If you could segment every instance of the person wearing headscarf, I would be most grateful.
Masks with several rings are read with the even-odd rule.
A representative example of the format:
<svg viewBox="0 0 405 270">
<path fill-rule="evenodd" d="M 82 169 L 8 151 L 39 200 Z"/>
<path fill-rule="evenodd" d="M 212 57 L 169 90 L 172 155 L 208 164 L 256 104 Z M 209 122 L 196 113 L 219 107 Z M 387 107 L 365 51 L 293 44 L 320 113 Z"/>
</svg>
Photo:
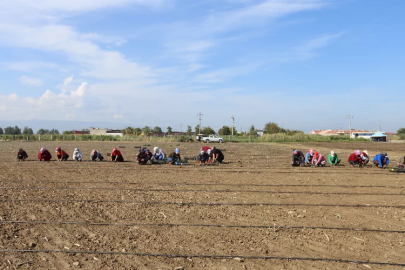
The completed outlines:
<svg viewBox="0 0 405 270">
<path fill-rule="evenodd" d="M 39 153 L 38 156 L 38 160 L 41 161 L 50 161 L 50 160 L 52 157 L 49 151 L 44 148 L 41 148 Z"/>
<path fill-rule="evenodd" d="M 311 165 L 312 163 L 313 158 L 314 154 L 314 153 L 313 149 L 309 149 L 305 157 L 305 164 L 307 165 Z"/>
<path fill-rule="evenodd" d="M 201 150 L 199 156 L 198 154 L 197 159 L 198 161 L 200 166 L 203 165 L 207 164 L 209 160 L 209 158 L 208 154 L 204 151 Z"/>
<path fill-rule="evenodd" d="M 380 166 L 380 168 L 384 168 L 384 166 L 389 164 L 390 161 L 389 160 L 387 153 L 384 151 L 380 152 L 382 153 L 376 155 L 373 160 L 373 164 L 377 167 Z"/>
<path fill-rule="evenodd" d="M 21 148 L 20 148 L 17 154 L 17 157 L 18 161 L 22 161 L 21 160 L 23 161 L 28 158 L 28 156 L 26 152 L 26 151 Z"/>
<path fill-rule="evenodd" d="M 400 168 L 404 168 L 405 166 L 405 156 L 402 156 L 399 160 L 397 164 L 398 167 Z"/>
<path fill-rule="evenodd" d="M 204 152 L 208 153 L 208 150 L 212 149 L 208 146 L 203 146 L 200 151 L 204 151 Z"/>
<path fill-rule="evenodd" d="M 93 161 L 102 161 L 104 158 L 100 152 L 95 149 L 91 152 L 90 157 L 90 159 Z"/>
<path fill-rule="evenodd" d="M 328 157 L 328 160 L 331 165 L 334 166 L 338 165 L 340 163 L 341 159 L 340 160 L 334 150 L 332 150 Z"/>
<path fill-rule="evenodd" d="M 305 159 L 303 152 L 296 149 L 294 150 L 293 150 L 291 166 L 299 166 L 304 167 Z"/>
<path fill-rule="evenodd" d="M 65 151 L 60 148 L 62 147 L 58 147 L 55 149 L 56 155 L 56 157 L 58 161 L 68 161 L 66 160 L 70 157 L 69 156 Z"/>
<path fill-rule="evenodd" d="M 152 155 L 147 148 L 142 148 L 142 146 L 139 150 L 139 152 L 136 157 L 139 165 L 143 165 L 147 164 L 148 160 L 150 159 Z"/>
<path fill-rule="evenodd" d="M 124 159 L 121 153 L 117 148 L 113 148 L 113 150 L 112 150 L 110 158 L 111 158 L 111 161 L 116 162 L 123 162 L 124 160 Z"/>
<path fill-rule="evenodd" d="M 224 156 L 221 150 L 216 148 L 217 147 L 213 147 L 212 150 L 212 160 L 213 162 L 217 162 L 222 163 L 224 159 Z"/>
<path fill-rule="evenodd" d="M 82 161 L 83 157 L 81 150 L 79 148 L 75 148 L 73 154 L 73 160 L 76 161 L 74 160 L 78 161 Z"/>
<path fill-rule="evenodd" d="M 367 150 L 365 150 L 361 153 L 360 158 L 362 159 L 362 163 L 364 166 L 370 162 L 369 155 Z"/>
<path fill-rule="evenodd" d="M 173 165 L 177 165 L 179 161 L 180 163 L 181 161 L 180 151 L 177 147 L 175 150 L 175 151 L 169 154 L 167 160 L 169 163 L 169 164 Z"/>
<path fill-rule="evenodd" d="M 154 147 L 153 153 L 152 160 L 162 160 L 166 159 L 166 155 L 164 151 L 160 148 L 158 147 Z"/>
<path fill-rule="evenodd" d="M 360 167 L 362 164 L 362 160 L 360 156 L 361 154 L 360 150 L 356 150 L 349 156 L 348 161 L 352 168 L 353 167 L 356 165 L 358 165 Z"/>
<path fill-rule="evenodd" d="M 312 160 L 312 165 L 316 166 L 320 166 L 324 167 L 326 165 L 326 161 L 325 157 L 321 154 L 320 154 L 317 152 L 315 152 Z"/>
</svg>

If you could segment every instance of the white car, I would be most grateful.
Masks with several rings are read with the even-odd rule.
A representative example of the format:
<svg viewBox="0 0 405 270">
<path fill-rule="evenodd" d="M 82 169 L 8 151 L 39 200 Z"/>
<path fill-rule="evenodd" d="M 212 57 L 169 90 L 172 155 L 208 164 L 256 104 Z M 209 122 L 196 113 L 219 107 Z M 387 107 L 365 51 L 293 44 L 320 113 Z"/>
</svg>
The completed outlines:
<svg viewBox="0 0 405 270">
<path fill-rule="evenodd" d="M 202 141 L 206 143 L 214 142 L 223 143 L 224 141 L 224 139 L 223 138 L 216 135 L 210 135 L 207 137 L 202 137 Z"/>
</svg>

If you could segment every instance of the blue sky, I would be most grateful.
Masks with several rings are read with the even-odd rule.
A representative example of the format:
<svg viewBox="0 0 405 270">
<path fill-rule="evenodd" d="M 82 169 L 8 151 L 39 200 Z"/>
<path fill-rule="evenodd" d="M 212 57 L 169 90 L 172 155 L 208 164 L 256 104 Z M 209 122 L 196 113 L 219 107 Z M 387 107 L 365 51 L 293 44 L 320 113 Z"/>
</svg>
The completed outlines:
<svg viewBox="0 0 405 270">
<path fill-rule="evenodd" d="M 353 115 L 352 128 L 376 130 L 381 120 L 382 130 L 395 131 L 401 127 L 405 70 L 405 39 L 403 33 L 405 1 L 398 0 L 203 0 L 199 1 L 183 0 L 36 0 L 0 0 L 0 121 L 32 120 L 103 122 L 115 122 L 118 128 L 126 126 L 171 126 L 175 130 L 198 124 L 198 113 L 203 112 L 203 126 L 210 126 L 217 130 L 224 125 L 231 125 L 231 116 L 235 117 L 237 130 L 246 130 L 252 124 L 260 130 L 266 122 L 277 122 L 286 128 L 303 130 L 348 128 L 347 114 Z"/>
</svg>

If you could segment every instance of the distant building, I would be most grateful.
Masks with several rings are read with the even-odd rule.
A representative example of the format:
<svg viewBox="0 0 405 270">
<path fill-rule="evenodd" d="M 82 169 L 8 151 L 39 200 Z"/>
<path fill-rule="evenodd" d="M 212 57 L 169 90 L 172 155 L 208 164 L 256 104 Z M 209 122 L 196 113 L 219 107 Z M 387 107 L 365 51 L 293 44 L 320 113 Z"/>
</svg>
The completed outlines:
<svg viewBox="0 0 405 270">
<path fill-rule="evenodd" d="M 260 137 L 264 135 L 264 130 L 256 130 L 258 138 L 259 137 Z"/>
<path fill-rule="evenodd" d="M 326 129 L 324 130 L 313 130 L 308 134 L 316 135 L 327 136 L 346 135 L 350 135 L 350 130 L 336 130 Z M 360 138 L 371 139 L 372 137 L 376 132 L 377 131 L 357 130 L 351 130 L 351 138 Z M 385 132 L 380 132 L 381 134 L 388 135 L 395 135 L 395 133 Z"/>
<path fill-rule="evenodd" d="M 371 136 L 370 136 L 372 141 L 382 142 L 386 142 L 387 140 L 387 135 L 381 132 L 378 132 L 376 133 Z"/>
<path fill-rule="evenodd" d="M 73 134 L 80 135 L 89 135 L 90 134 L 90 130 L 83 130 L 79 131 L 75 130 L 74 129 Z"/>
<path fill-rule="evenodd" d="M 122 130 L 104 129 L 95 128 L 91 127 L 90 130 L 90 135 L 105 135 L 114 136 L 118 136 L 122 137 L 123 135 Z"/>
</svg>

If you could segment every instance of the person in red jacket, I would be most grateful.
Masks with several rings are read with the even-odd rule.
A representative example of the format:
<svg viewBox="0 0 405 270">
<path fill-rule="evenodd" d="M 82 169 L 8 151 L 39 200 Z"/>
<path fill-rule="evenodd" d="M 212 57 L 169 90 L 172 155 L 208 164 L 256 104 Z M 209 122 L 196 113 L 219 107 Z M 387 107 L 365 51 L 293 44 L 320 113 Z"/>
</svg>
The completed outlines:
<svg viewBox="0 0 405 270">
<path fill-rule="evenodd" d="M 357 150 L 355 151 L 349 156 L 348 161 L 352 168 L 353 167 L 356 165 L 358 165 L 360 168 L 362 164 L 361 154 L 360 150 Z"/>
<path fill-rule="evenodd" d="M 49 151 L 44 148 L 41 148 L 39 153 L 38 156 L 38 160 L 41 161 L 50 161 L 50 160 L 52 157 Z"/>
<path fill-rule="evenodd" d="M 69 155 L 63 150 L 59 147 L 58 146 L 55 150 L 57 159 L 59 161 L 67 161 L 67 160 L 69 157 Z"/>
<path fill-rule="evenodd" d="M 111 153 L 111 161 L 116 162 L 123 162 L 124 160 L 124 159 L 121 153 L 117 148 L 113 148 L 113 149 Z"/>
</svg>

